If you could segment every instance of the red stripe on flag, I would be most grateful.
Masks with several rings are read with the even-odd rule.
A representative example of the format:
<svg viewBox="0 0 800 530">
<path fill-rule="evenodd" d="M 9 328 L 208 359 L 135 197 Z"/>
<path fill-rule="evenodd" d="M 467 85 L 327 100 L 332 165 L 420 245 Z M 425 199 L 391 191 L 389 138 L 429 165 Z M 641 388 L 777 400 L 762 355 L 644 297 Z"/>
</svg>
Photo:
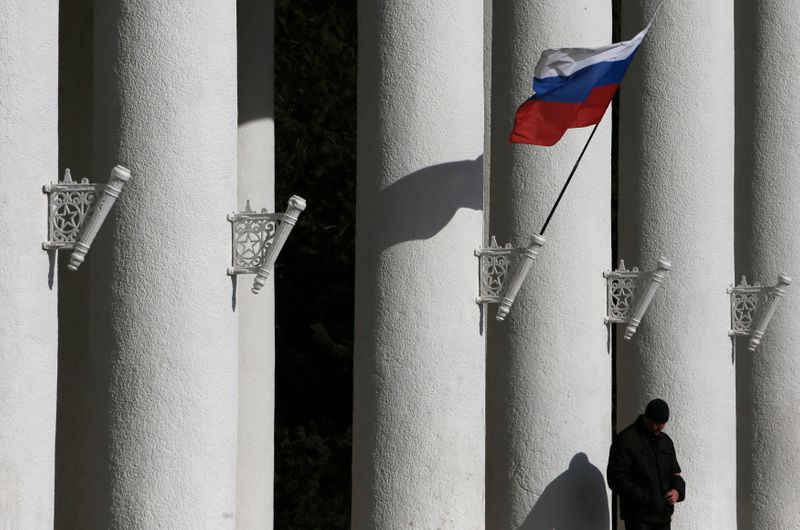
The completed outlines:
<svg viewBox="0 0 800 530">
<path fill-rule="evenodd" d="M 569 103 L 529 99 L 516 110 L 514 127 L 509 139 L 510 143 L 520 143 L 544 146 L 551 146 L 560 140 L 568 128 L 578 128 L 596 124 L 601 121 L 609 104 L 618 90 L 619 84 L 611 84 L 593 89 L 585 101 L 581 103 Z"/>
<path fill-rule="evenodd" d="M 569 126 L 580 107 L 581 103 L 574 103 L 554 102 L 529 99 L 518 108 L 515 115 L 515 123 L 509 141 L 513 143 L 519 143 L 546 146 L 552 146 L 561 138 Z"/>
<path fill-rule="evenodd" d="M 601 121 L 608 107 L 619 87 L 619 84 L 612 84 L 595 88 L 583 103 L 570 124 L 568 128 L 578 128 L 596 124 Z"/>
</svg>

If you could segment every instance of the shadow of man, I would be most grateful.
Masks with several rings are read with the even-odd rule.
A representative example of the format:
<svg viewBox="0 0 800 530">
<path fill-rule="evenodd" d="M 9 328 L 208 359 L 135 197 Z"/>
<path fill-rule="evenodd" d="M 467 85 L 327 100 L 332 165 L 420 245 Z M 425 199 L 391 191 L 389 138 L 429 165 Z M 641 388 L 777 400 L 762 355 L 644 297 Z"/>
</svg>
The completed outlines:
<svg viewBox="0 0 800 530">
<path fill-rule="evenodd" d="M 554 479 L 544 490 L 521 527 L 522 530 L 609 530 L 610 520 L 607 491 L 604 478 L 600 470 L 589 462 L 587 455 L 581 452 L 572 458 L 566 471 Z"/>
</svg>

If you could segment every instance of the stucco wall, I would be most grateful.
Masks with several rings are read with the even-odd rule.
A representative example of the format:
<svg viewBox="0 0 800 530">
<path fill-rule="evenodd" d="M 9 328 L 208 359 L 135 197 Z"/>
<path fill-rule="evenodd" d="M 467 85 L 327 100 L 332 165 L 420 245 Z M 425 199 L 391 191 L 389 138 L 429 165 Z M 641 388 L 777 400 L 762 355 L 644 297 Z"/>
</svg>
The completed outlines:
<svg viewBox="0 0 800 530">
<path fill-rule="evenodd" d="M 52 525 L 56 399 L 57 305 L 55 253 L 47 254 L 40 246 L 47 237 L 47 201 L 41 186 L 58 179 L 57 166 L 58 149 L 57 128 L 58 16 L 47 1 L 40 0 L 9 0 L 0 5 L 0 155 L 3 167 L 0 173 L 0 222 L 3 228 L 0 240 L 3 251 L 3 264 L 0 268 L 0 528 L 45 528 Z"/>
<path fill-rule="evenodd" d="M 481 242 L 483 119 L 483 0 L 447 0 L 425 3 L 389 0 L 359 4 L 358 163 L 356 260 L 352 528 L 433 528 L 468 529 L 483 528 L 484 454 L 484 351 L 478 307 L 475 303 L 477 262 L 473 252 Z"/>
<path fill-rule="evenodd" d="M 120 0 L 95 3 L 96 174 L 106 174 L 115 162 L 128 167 L 133 175 L 94 248 L 91 343 L 98 407 L 97 441 L 101 456 L 96 470 L 99 485 L 96 527 L 145 528 L 233 528 L 235 524 L 235 480 L 237 433 L 238 330 L 232 281 L 225 273 L 230 261 L 230 226 L 224 216 L 236 207 L 237 172 L 236 127 L 236 3 L 232 0 L 199 3 Z"/>
<path fill-rule="evenodd" d="M 785 272 L 797 280 L 800 275 L 800 244 L 796 235 L 800 214 L 797 201 L 800 191 L 796 168 L 800 162 L 797 146 L 800 141 L 797 125 L 800 112 L 795 95 L 800 84 L 800 74 L 797 69 L 800 53 L 797 36 L 800 32 L 800 5 L 790 1 L 740 2 L 736 15 L 748 24 L 740 24 L 739 49 L 747 52 L 738 59 L 737 68 L 742 70 L 736 89 L 748 97 L 741 97 L 736 110 L 738 118 L 737 143 L 741 147 L 737 165 L 737 218 L 742 213 L 738 243 L 738 269 L 751 281 L 774 286 L 778 273 Z M 796 499 L 795 485 L 800 481 L 800 434 L 795 419 L 800 412 L 800 394 L 797 383 L 800 372 L 798 325 L 800 306 L 796 285 L 792 285 L 782 299 L 765 337 L 755 353 L 747 352 L 745 340 L 738 343 L 737 361 L 739 376 L 739 527 L 757 530 L 800 527 L 800 504 Z"/>
<path fill-rule="evenodd" d="M 610 110 L 594 137 L 577 172 L 545 234 L 547 239 L 506 321 L 495 321 L 496 305 L 489 306 L 487 369 L 487 529 L 573 527 L 608 528 L 610 519 L 609 499 L 603 476 L 611 437 L 611 362 L 608 333 L 604 324 L 605 290 L 602 272 L 610 267 Z M 514 111 L 531 93 L 531 80 L 536 62 L 544 48 L 604 45 L 611 41 L 611 7 L 609 3 L 573 1 L 553 3 L 495 2 L 493 17 L 492 76 L 491 230 L 500 244 L 529 245 L 533 234 L 538 233 L 592 129 L 570 130 L 558 144 L 550 148 L 508 144 Z"/>
</svg>

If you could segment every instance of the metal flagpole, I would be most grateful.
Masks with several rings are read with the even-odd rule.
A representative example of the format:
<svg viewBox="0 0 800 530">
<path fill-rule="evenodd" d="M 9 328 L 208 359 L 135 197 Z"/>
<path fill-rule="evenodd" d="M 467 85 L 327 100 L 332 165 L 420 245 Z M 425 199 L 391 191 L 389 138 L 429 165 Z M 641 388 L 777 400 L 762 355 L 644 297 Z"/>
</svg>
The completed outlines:
<svg viewBox="0 0 800 530">
<path fill-rule="evenodd" d="M 543 236 L 546 229 L 559 203 L 577 168 L 583 156 L 599 125 L 599 121 L 593 129 L 572 170 L 558 197 L 549 214 L 539 234 Z M 666 0 L 661 0 L 651 18 L 646 28 L 649 29 Z"/>
<path fill-rule="evenodd" d="M 548 216 L 541 230 L 539 235 L 534 235 L 531 244 L 524 251 L 524 258 L 514 274 L 510 276 L 507 282 L 506 292 L 503 296 L 496 318 L 501 321 L 505 319 L 509 312 L 517 294 L 535 259 L 538 254 L 538 249 L 543 246 L 546 240 L 543 236 L 547 226 L 564 194 L 566 189 L 575 173 L 580 162 L 599 124 L 598 122 L 595 126 L 585 144 L 570 174 Z"/>
<path fill-rule="evenodd" d="M 581 152 L 564 185 L 547 218 L 539 234 L 543 236 L 548 225 L 559 203 L 565 192 L 565 191 L 576 171 L 588 146 L 592 139 L 599 125 L 599 121 L 594 127 Z"/>
</svg>

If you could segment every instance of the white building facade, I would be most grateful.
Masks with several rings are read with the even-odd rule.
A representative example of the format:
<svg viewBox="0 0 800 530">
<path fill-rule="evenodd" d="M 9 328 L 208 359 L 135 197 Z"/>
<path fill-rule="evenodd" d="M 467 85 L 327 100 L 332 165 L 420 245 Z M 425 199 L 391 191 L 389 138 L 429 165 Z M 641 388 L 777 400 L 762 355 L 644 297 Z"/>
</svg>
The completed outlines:
<svg viewBox="0 0 800 530">
<path fill-rule="evenodd" d="M 624 39 L 643 29 L 660 2 L 623 3 L 619 14 L 605 1 L 377 0 L 358 4 L 358 142 L 354 337 L 352 529 L 438 528 L 455 529 L 621 528 L 604 476 L 612 435 L 632 422 L 651 398 L 662 397 L 672 406 L 671 433 L 688 490 L 673 519 L 673 529 L 767 530 L 800 527 L 800 507 L 793 490 L 800 477 L 800 385 L 800 297 L 788 287 L 758 349 L 748 352 L 746 339 L 732 338 L 729 289 L 743 274 L 753 283 L 772 285 L 779 273 L 799 274 L 797 163 L 800 9 L 793 0 L 665 2 L 623 84 L 616 122 L 609 108 L 546 234 L 547 238 L 505 321 L 495 321 L 496 305 L 478 305 L 479 265 L 475 253 L 491 236 L 524 248 L 537 233 L 591 130 L 571 130 L 552 148 L 508 144 L 514 109 L 529 96 L 533 68 L 543 48 L 599 46 L 611 42 L 615 15 Z M 245 207 L 275 209 L 273 1 L 218 0 L 189 3 L 145 0 L 6 1 L 0 8 L 0 217 L 4 222 L 0 276 L 0 528 L 273 528 L 275 289 L 270 279 L 259 295 L 226 275 L 232 240 L 226 214 Z M 77 176 L 104 183 L 114 164 L 127 166 L 133 174 L 77 274 L 41 245 L 47 233 L 47 196 L 40 190 L 72 164 Z M 605 321 L 607 272 L 615 253 L 629 264 L 650 270 L 663 255 L 674 267 L 632 340 L 622 340 Z M 58 34 L 71 25 L 92 38 Z"/>
</svg>

